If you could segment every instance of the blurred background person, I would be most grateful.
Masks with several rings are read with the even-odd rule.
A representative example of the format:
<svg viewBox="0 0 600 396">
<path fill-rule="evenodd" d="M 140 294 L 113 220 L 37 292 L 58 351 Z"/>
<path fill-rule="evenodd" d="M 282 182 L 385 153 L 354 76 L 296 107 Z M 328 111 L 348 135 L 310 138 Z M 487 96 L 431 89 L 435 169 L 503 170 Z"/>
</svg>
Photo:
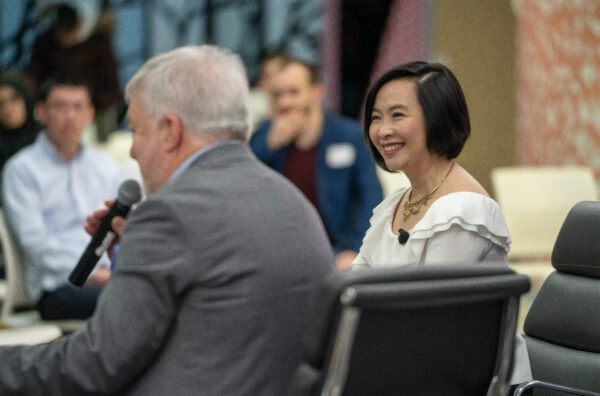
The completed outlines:
<svg viewBox="0 0 600 396">
<path fill-rule="evenodd" d="M 34 100 L 23 75 L 16 71 L 0 73 L 0 175 L 4 165 L 9 158 L 24 147 L 32 143 L 40 130 L 40 126 L 36 121 L 34 115 Z"/>
<path fill-rule="evenodd" d="M 348 268 L 359 250 L 373 207 L 382 199 L 382 190 L 375 172 L 375 165 L 364 144 L 359 124 L 353 120 L 325 113 L 321 105 L 322 90 L 316 66 L 293 59 L 288 59 L 271 78 L 270 92 L 272 97 L 272 119 L 262 124 L 250 141 L 251 147 L 259 159 L 291 180 L 318 210 L 328 233 L 333 248 L 336 254 L 336 264 L 338 268 Z"/>
<path fill-rule="evenodd" d="M 266 54 L 259 62 L 259 75 L 253 86 L 249 94 L 249 99 L 250 121 L 251 119 L 250 130 L 251 135 L 256 130 L 261 123 L 271 118 L 272 114 L 271 92 L 273 76 L 288 62 L 290 58 L 288 54 L 284 50 L 279 50 Z"/>
<path fill-rule="evenodd" d="M 53 22 L 50 28 L 35 39 L 32 49 L 28 72 L 36 87 L 48 77 L 58 73 L 68 73 L 82 78 L 90 87 L 92 91 L 92 100 L 96 110 L 95 123 L 98 140 L 102 142 L 107 140 L 109 134 L 117 128 L 118 106 L 123 101 L 119 86 L 118 68 L 111 44 L 111 39 L 114 28 L 114 19 L 106 1 L 94 29 L 87 35 L 82 33 L 82 22 L 75 8 L 65 3 L 52 4 L 46 12 L 53 16 Z"/>
<path fill-rule="evenodd" d="M 89 90 L 83 81 L 68 75 L 60 75 L 46 80 L 40 90 L 40 100 L 36 107 L 36 113 L 45 128 L 32 145 L 22 150 L 6 163 L 3 173 L 2 199 L 8 223 L 24 253 L 27 277 L 27 287 L 43 319 L 85 319 L 93 313 L 100 290 L 110 277 L 108 257 L 104 256 L 84 287 L 76 288 L 68 284 L 68 277 L 90 240 L 84 229 L 87 214 L 98 208 L 106 199 L 116 196 L 121 177 L 117 165 L 105 155 L 81 144 L 82 135 L 85 129 L 93 119 L 94 111 Z"/>
<path fill-rule="evenodd" d="M 403 171 L 407 176 L 412 186 L 401 188 L 390 195 L 374 209 L 370 227 L 366 234 L 359 254 L 353 263 L 353 268 L 367 268 L 392 266 L 488 262 L 507 264 L 511 240 L 501 209 L 476 179 L 455 162 L 470 134 L 470 119 L 463 91 L 453 73 L 442 64 L 423 62 L 411 62 L 389 70 L 375 82 L 368 94 L 365 105 L 364 132 L 365 140 L 377 164 L 388 171 Z M 511 383 L 516 384 L 532 379 L 527 351 L 523 338 L 518 335 L 516 345 L 517 354 Z"/>
</svg>

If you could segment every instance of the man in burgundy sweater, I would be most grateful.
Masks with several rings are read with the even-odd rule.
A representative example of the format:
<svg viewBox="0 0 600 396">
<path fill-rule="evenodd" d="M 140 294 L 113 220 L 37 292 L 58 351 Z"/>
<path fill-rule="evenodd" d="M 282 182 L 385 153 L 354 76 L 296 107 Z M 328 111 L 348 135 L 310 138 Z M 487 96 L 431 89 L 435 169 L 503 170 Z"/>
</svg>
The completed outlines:
<svg viewBox="0 0 600 396">
<path fill-rule="evenodd" d="M 359 249 L 368 226 L 372 210 L 382 199 L 381 187 L 377 178 L 374 163 L 363 141 L 362 131 L 357 121 L 324 113 L 321 105 L 322 89 L 316 67 L 295 59 L 288 59 L 273 77 L 271 90 L 273 109 L 273 119 L 262 124 L 252 138 L 250 144 L 257 157 L 272 168 L 282 173 L 298 187 L 317 209 L 326 228 L 334 251 L 338 268 L 348 267 Z"/>
</svg>

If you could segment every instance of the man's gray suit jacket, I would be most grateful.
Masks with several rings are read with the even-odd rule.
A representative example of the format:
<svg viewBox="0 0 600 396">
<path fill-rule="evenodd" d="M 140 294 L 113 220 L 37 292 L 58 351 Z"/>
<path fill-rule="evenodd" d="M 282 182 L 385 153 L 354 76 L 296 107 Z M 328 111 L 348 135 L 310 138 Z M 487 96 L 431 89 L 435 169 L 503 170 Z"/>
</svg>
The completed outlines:
<svg viewBox="0 0 600 396">
<path fill-rule="evenodd" d="M 137 207 L 129 216 L 113 275 L 100 297 L 96 312 L 82 329 L 53 343 L 31 347 L 0 347 L 0 394 L 55 395 L 110 394 L 151 395 L 276 395 L 283 394 L 300 359 L 301 341 L 312 299 L 322 279 L 333 267 L 333 259 L 326 235 L 315 210 L 290 183 L 258 161 L 244 144 L 231 142 L 216 147 L 197 158 L 190 167 Z"/>
</svg>

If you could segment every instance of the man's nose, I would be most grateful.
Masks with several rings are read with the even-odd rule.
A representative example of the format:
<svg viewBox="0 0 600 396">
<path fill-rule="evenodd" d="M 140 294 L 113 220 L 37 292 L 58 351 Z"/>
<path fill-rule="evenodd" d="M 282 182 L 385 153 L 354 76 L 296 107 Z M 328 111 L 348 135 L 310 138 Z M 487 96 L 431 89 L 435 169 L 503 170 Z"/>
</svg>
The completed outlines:
<svg viewBox="0 0 600 396">
<path fill-rule="evenodd" d="M 278 101 L 278 106 L 282 109 L 287 109 L 293 106 L 294 101 L 292 95 L 287 94 L 283 94 L 279 96 Z"/>
</svg>

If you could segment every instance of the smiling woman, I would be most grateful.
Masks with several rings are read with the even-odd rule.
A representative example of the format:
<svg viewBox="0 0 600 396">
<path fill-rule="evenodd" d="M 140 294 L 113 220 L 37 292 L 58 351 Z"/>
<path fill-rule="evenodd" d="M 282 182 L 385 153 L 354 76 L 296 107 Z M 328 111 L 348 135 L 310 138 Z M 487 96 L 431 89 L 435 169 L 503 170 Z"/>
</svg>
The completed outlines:
<svg viewBox="0 0 600 396">
<path fill-rule="evenodd" d="M 392 199 L 384 201 L 394 208 L 391 228 L 396 235 L 400 229 L 411 229 L 423 219 L 433 203 L 450 193 L 465 192 L 474 193 L 489 199 L 487 192 L 467 171 L 454 162 L 470 134 L 469 114 L 461 87 L 452 72 L 441 64 L 422 62 L 412 62 L 390 70 L 375 82 L 368 95 L 365 108 L 364 134 L 367 144 L 379 166 L 390 172 L 403 171 L 411 182 L 411 188 L 398 190 Z M 509 247 L 500 245 L 498 253 L 506 253 Z"/>
<path fill-rule="evenodd" d="M 414 80 L 393 80 L 382 87 L 373 106 L 371 114 L 370 125 L 368 129 L 370 142 L 381 157 L 386 168 L 390 170 L 402 170 L 406 172 L 408 167 L 413 167 L 419 163 L 410 163 L 409 158 L 420 158 L 424 155 L 428 155 L 425 130 L 425 122 L 422 109 L 416 97 Z"/>
<path fill-rule="evenodd" d="M 378 165 L 388 172 L 404 171 L 412 187 L 402 188 L 393 193 L 374 209 L 370 227 L 365 236 L 358 256 L 353 262 L 353 269 L 390 266 L 443 264 L 462 264 L 483 262 L 507 264 L 511 240 L 503 215 L 497 203 L 491 199 L 485 189 L 465 169 L 455 162 L 470 134 L 469 114 L 462 89 L 452 72 L 440 63 L 413 62 L 388 70 L 373 86 L 367 96 L 364 119 L 364 138 Z M 518 383 L 531 378 L 528 356 L 523 339 L 519 336 L 517 340 L 517 356 L 512 382 Z"/>
</svg>

